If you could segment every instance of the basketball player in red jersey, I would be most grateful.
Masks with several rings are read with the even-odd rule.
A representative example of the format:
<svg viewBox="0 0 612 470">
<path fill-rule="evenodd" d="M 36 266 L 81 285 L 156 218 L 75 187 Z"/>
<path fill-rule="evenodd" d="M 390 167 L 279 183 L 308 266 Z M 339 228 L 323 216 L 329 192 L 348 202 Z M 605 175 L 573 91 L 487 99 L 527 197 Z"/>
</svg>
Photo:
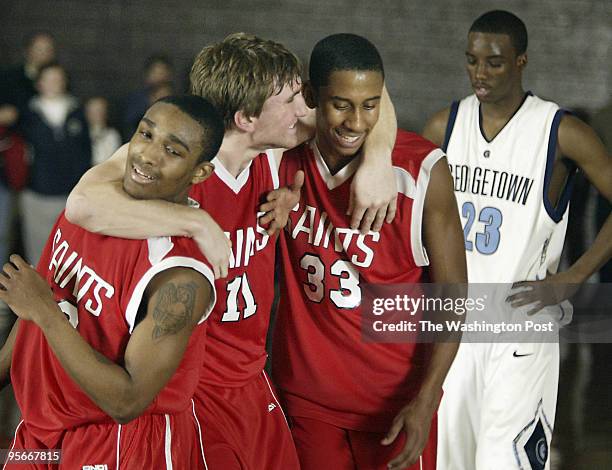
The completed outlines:
<svg viewBox="0 0 612 470">
<path fill-rule="evenodd" d="M 300 66 L 297 58 L 280 44 L 243 34 L 235 34 L 202 50 L 195 61 L 190 75 L 192 92 L 210 99 L 222 113 L 225 123 L 225 135 L 220 151 L 214 160 L 215 172 L 205 183 L 193 187 L 191 195 L 219 223 L 232 246 L 227 280 L 217 281 L 216 288 L 219 300 L 207 327 L 206 352 L 203 357 L 199 388 L 195 396 L 196 411 L 202 422 L 204 453 L 208 469 L 298 469 L 297 457 L 286 421 L 269 380 L 263 370 L 267 356 L 265 344 L 273 298 L 275 239 L 264 230 L 259 207 L 265 195 L 279 187 L 277 168 L 282 152 L 267 149 L 293 146 L 309 136 L 312 117 L 301 94 Z M 137 237 L 174 233 L 191 235 L 202 228 L 193 228 L 203 212 L 155 201 L 137 201 L 109 189 L 109 182 L 117 188 L 117 159 L 122 159 L 120 151 L 118 156 L 87 174 L 73 193 L 76 211 L 69 201 L 67 215 L 90 230 L 106 232 L 119 236 Z M 386 132 L 382 127 L 382 153 L 369 146 L 374 166 L 385 166 L 385 142 L 392 141 L 395 132 Z M 276 209 L 275 217 L 286 220 L 286 213 L 298 201 L 295 197 L 284 210 L 284 216 Z"/>
<path fill-rule="evenodd" d="M 280 170 L 281 183 L 301 169 L 306 176 L 298 208 L 294 210 L 280 240 L 282 259 L 281 296 L 274 338 L 273 371 L 293 425 L 292 430 L 302 470 L 329 468 L 337 470 L 402 468 L 435 470 L 435 414 L 440 399 L 442 383 L 457 349 L 456 343 L 424 344 L 363 343 L 361 332 L 361 289 L 365 283 L 391 284 L 423 282 L 424 267 L 429 267 L 429 278 L 434 282 L 466 283 L 466 271 L 462 235 L 450 176 L 443 151 L 414 133 L 398 130 L 392 157 L 394 176 L 399 189 L 396 219 L 376 233 L 361 234 L 351 228 L 346 213 L 349 187 L 362 152 L 362 144 L 377 121 L 384 80 L 383 63 L 374 45 L 364 38 L 350 34 L 336 34 L 319 41 L 310 57 L 310 80 L 305 89 L 308 104 L 316 107 L 316 135 L 313 140 L 285 153 Z"/>
<path fill-rule="evenodd" d="M 0 297 L 20 317 L 0 356 L 6 359 L 12 350 L 10 377 L 23 418 L 17 429 L 12 451 L 61 449 L 61 468 L 196 468 L 202 461 L 198 423 L 194 415 L 192 397 L 198 381 L 204 327 L 199 325 L 209 316 L 215 301 L 214 274 L 192 239 L 181 237 L 128 240 L 94 234 L 70 223 L 62 213 L 52 230 L 39 264 L 38 273 L 16 254 L 0 276 Z M 148 110 L 130 142 L 122 186 L 130 196 L 145 199 L 157 198 L 188 205 L 189 187 L 209 177 L 213 169 L 209 161 L 217 152 L 223 137 L 222 120 L 211 104 L 197 96 L 180 96 L 161 99 Z M 4 468 L 58 468 L 40 462 L 24 467 L 23 460 L 14 458 Z M 9 365 L 1 360 L 0 379 L 6 383 Z"/>
</svg>

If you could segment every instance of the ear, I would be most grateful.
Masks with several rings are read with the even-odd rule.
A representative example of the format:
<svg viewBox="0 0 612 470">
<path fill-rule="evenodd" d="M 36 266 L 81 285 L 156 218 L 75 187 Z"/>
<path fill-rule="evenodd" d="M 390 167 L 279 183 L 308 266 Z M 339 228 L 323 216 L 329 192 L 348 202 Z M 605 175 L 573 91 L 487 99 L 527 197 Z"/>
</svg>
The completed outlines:
<svg viewBox="0 0 612 470">
<path fill-rule="evenodd" d="M 203 162 L 195 168 L 193 176 L 191 180 L 191 184 L 194 185 L 202 182 L 212 175 L 214 169 L 214 165 L 209 162 Z"/>
<path fill-rule="evenodd" d="M 520 69 L 524 69 L 526 66 L 528 62 L 528 60 L 527 53 L 525 52 L 517 57 L 517 64 Z"/>
<path fill-rule="evenodd" d="M 252 132 L 254 128 L 254 121 L 253 117 L 247 116 L 244 111 L 240 110 L 234 114 L 234 122 L 237 128 L 243 131 L 248 132 Z"/>
<path fill-rule="evenodd" d="M 304 99 L 306 103 L 309 108 L 313 109 L 317 107 L 318 101 L 316 91 L 313 87 L 310 81 L 308 81 L 303 84 L 302 94 L 303 92 Z"/>
</svg>

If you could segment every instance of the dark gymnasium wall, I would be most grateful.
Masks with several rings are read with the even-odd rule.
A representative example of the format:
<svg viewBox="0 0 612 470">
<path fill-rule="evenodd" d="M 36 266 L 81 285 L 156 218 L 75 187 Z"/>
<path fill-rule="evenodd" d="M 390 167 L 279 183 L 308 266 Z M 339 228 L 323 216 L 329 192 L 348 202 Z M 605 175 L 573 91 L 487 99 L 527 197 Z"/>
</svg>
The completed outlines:
<svg viewBox="0 0 612 470">
<path fill-rule="evenodd" d="M 48 30 L 56 36 L 62 61 L 71 73 L 74 93 L 81 98 L 100 93 L 118 103 L 125 94 L 140 84 L 143 59 L 154 52 L 161 52 L 173 57 L 180 77 L 179 87 L 186 87 L 185 75 L 194 56 L 202 46 L 235 31 L 246 31 L 284 43 L 305 61 L 314 43 L 325 35 L 337 32 L 353 32 L 366 36 L 379 47 L 387 69 L 387 84 L 395 104 L 400 125 L 419 131 L 430 114 L 471 91 L 463 68 L 467 29 L 480 13 L 496 7 L 510 9 L 526 22 L 530 36 L 529 63 L 525 78 L 526 88 L 568 107 L 580 107 L 592 112 L 605 105 L 612 95 L 612 2 L 608 0 L 552 0 L 489 2 L 480 0 L 454 0 L 432 1 L 392 0 L 367 1 L 357 0 L 226 0 L 222 1 L 100 0 L 79 1 L 1 0 L 0 5 L 0 66 L 19 62 L 23 37 L 36 29 Z"/>
</svg>

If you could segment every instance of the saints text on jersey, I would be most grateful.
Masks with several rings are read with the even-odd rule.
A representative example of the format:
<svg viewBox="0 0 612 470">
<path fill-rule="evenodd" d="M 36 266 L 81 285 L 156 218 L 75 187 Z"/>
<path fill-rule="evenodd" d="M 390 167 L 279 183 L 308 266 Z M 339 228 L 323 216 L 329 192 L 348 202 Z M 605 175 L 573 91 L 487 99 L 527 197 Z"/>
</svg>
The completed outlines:
<svg viewBox="0 0 612 470">
<path fill-rule="evenodd" d="M 307 243 L 317 247 L 329 248 L 330 244 L 337 253 L 344 252 L 350 257 L 350 262 L 357 266 L 365 268 L 371 266 L 374 256 L 374 249 L 367 244 L 379 242 L 380 232 L 372 232 L 364 234 L 350 228 L 340 228 L 334 227 L 325 211 L 319 213 L 316 207 L 306 205 L 293 208 L 299 215 L 295 224 L 288 223 L 286 229 L 292 238 L 307 237 Z M 302 213 L 298 213 L 302 209 Z"/>
<path fill-rule="evenodd" d="M 67 241 L 62 239 L 62 230 L 58 228 L 54 236 L 53 241 L 52 255 L 48 269 L 54 273 L 53 280 L 61 289 L 65 289 L 69 282 L 73 282 L 72 294 L 78 303 L 87 293 L 89 297 L 85 303 L 85 309 L 95 316 L 99 316 L 102 310 L 102 304 L 101 293 L 103 292 L 105 297 L 109 299 L 114 295 L 115 291 L 114 287 L 100 276 L 90 267 L 83 263 L 83 258 L 74 250 L 69 253 L 70 247 Z"/>
</svg>

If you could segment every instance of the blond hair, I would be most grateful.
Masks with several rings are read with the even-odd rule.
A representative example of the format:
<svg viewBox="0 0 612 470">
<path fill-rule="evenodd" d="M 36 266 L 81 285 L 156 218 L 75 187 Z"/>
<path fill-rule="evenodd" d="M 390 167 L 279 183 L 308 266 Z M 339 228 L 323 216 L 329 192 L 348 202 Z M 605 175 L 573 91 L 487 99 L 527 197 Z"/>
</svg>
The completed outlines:
<svg viewBox="0 0 612 470">
<path fill-rule="evenodd" d="M 197 56 L 190 72 L 191 93 L 205 98 L 213 103 L 222 115 L 226 129 L 230 129 L 234 123 L 234 116 L 237 111 L 243 111 L 247 117 L 257 117 L 261 112 L 265 101 L 274 94 L 280 93 L 284 86 L 300 80 L 300 66 L 299 59 L 281 44 L 244 33 L 236 33 L 226 37 L 223 41 L 203 48 Z"/>
</svg>

